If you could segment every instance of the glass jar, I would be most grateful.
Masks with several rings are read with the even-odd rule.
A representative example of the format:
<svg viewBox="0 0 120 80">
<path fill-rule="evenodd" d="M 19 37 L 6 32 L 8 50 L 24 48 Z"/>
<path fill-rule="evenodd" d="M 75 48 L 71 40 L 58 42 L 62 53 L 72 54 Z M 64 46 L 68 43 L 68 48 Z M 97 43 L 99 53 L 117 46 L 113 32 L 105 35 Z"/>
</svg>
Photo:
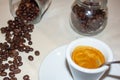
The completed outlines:
<svg viewBox="0 0 120 80">
<path fill-rule="evenodd" d="M 17 17 L 15 16 L 22 18 L 24 20 L 34 24 L 38 23 L 41 19 L 41 18 L 46 11 L 49 7 L 51 2 L 51 0 L 9 0 L 10 10 L 11 13 L 13 17 Z"/>
<path fill-rule="evenodd" d="M 99 33 L 104 30 L 105 27 L 107 23 L 107 0 L 75 0 L 75 1 L 72 6 L 72 9 L 70 19 L 70 23 L 73 30 L 79 34 L 87 36 L 90 36 L 95 35 Z"/>
</svg>

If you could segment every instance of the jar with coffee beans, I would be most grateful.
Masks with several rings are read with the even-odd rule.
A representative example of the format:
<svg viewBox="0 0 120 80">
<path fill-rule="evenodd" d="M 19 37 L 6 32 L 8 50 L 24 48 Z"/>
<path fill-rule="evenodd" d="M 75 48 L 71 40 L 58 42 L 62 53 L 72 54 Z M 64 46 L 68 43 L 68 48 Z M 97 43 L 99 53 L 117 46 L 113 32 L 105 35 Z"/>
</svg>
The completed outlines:
<svg viewBox="0 0 120 80">
<path fill-rule="evenodd" d="M 11 13 L 13 17 L 17 17 L 16 16 L 22 19 L 23 21 L 28 22 L 35 24 L 39 22 L 40 22 L 41 19 L 44 13 L 46 12 L 50 5 L 51 1 L 52 0 L 9 0 L 10 10 Z"/>
<path fill-rule="evenodd" d="M 75 0 L 72 6 L 72 9 L 70 17 L 70 24 L 72 29 L 77 33 L 81 35 L 90 36 L 95 35 L 99 33 L 104 30 L 105 27 L 107 23 L 107 13 L 108 15 L 107 10 L 108 12 L 107 5 L 107 0 Z"/>
</svg>

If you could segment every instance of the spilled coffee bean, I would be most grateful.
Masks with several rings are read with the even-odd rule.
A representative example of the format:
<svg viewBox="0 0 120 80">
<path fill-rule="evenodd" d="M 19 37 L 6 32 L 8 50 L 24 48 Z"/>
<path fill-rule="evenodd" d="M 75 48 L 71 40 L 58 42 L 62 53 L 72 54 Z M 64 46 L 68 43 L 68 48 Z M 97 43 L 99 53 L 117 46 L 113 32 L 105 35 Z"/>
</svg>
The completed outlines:
<svg viewBox="0 0 120 80">
<path fill-rule="evenodd" d="M 33 56 L 29 55 L 28 58 L 31 62 L 32 61 L 34 60 Z"/>
<path fill-rule="evenodd" d="M 40 54 L 40 52 L 38 50 L 33 53 L 37 56 L 41 55 Z"/>
<path fill-rule="evenodd" d="M 38 15 L 40 10 L 39 9 L 34 0 L 21 0 L 21 2 L 16 12 L 17 17 L 14 17 L 14 20 L 8 20 L 7 24 L 9 24 L 5 27 L 2 27 L 0 30 L 3 35 L 5 35 L 5 42 L 1 42 L 0 45 L 0 76 L 3 77 L 3 80 L 17 80 L 17 79 L 16 75 L 20 73 L 21 73 L 22 70 L 19 68 L 23 65 L 22 56 L 21 57 L 22 53 L 22 52 L 29 53 L 34 51 L 34 48 L 31 47 L 32 43 L 33 44 L 31 36 L 32 31 L 33 33 L 34 28 L 34 24 L 30 24 L 29 22 L 35 19 Z M 25 75 L 23 78 L 23 80 L 30 80 L 30 76 L 29 75 Z M 33 61 L 34 59 L 35 58 L 31 55 L 27 56 L 29 57 L 28 59 L 29 61 Z M 38 57 L 40 52 L 38 50 L 36 53 L 36 54 Z M 20 53 L 21 51 L 21 55 Z"/>
</svg>

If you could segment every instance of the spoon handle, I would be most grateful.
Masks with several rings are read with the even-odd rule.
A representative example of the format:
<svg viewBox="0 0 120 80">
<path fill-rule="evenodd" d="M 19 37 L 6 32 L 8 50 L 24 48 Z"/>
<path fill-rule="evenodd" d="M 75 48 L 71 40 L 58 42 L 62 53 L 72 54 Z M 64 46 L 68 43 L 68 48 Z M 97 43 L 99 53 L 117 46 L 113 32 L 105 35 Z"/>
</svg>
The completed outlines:
<svg viewBox="0 0 120 80">
<path fill-rule="evenodd" d="M 114 61 L 106 63 L 106 65 L 113 64 L 120 63 L 120 61 Z"/>
</svg>

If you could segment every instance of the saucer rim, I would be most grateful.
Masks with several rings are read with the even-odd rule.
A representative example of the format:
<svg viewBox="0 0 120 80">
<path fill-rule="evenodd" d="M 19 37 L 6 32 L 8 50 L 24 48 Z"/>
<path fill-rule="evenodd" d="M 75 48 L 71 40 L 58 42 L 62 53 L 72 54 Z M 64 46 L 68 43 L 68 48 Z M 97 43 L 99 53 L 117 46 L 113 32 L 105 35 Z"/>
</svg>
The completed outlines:
<svg viewBox="0 0 120 80">
<path fill-rule="evenodd" d="M 63 50 L 63 49 L 67 48 L 68 45 L 62 45 L 62 46 L 60 46 L 54 49 L 53 50 L 49 52 L 49 54 L 43 59 L 42 63 L 40 64 L 40 67 L 39 67 L 39 74 L 38 75 L 38 79 L 41 80 L 41 78 L 40 78 L 41 76 L 40 76 L 41 75 L 41 69 L 47 58 L 48 59 L 49 56 L 51 56 L 51 55 L 56 55 L 55 51 L 58 51 L 59 52 L 59 50 Z M 64 50 L 63 54 L 60 52 L 60 55 L 62 54 L 62 56 L 64 56 L 65 57 L 66 55 L 65 55 L 65 50 Z M 70 74 L 71 77 L 70 77 L 70 80 L 73 80 L 73 78 L 72 78 L 71 74 Z M 64 55 L 63 55 L 64 54 Z M 65 58 L 64 58 L 65 59 Z"/>
</svg>

